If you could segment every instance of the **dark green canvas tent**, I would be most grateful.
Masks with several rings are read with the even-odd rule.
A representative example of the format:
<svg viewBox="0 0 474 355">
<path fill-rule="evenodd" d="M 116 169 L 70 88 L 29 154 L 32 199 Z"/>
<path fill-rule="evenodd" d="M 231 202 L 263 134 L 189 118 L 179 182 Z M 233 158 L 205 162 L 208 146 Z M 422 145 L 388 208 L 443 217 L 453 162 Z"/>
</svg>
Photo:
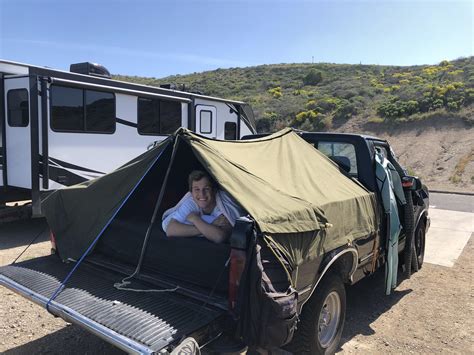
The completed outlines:
<svg viewBox="0 0 474 355">
<path fill-rule="evenodd" d="M 208 139 L 182 128 L 157 146 L 111 173 L 94 180 L 57 191 L 44 201 L 43 208 L 49 224 L 56 238 L 57 248 L 62 259 L 78 259 L 99 236 L 109 239 L 109 245 L 117 256 L 126 255 L 136 262 L 157 200 L 161 200 L 157 216 L 178 202 L 187 190 L 187 175 L 194 169 L 205 169 L 251 216 L 269 245 L 283 254 L 293 269 L 304 261 L 316 257 L 325 251 L 346 244 L 359 237 L 369 235 L 375 231 L 374 195 L 340 172 L 337 165 L 306 142 L 290 129 L 285 129 L 272 135 L 254 140 L 232 141 L 220 141 Z M 163 238 L 160 217 L 152 228 Z"/>
</svg>

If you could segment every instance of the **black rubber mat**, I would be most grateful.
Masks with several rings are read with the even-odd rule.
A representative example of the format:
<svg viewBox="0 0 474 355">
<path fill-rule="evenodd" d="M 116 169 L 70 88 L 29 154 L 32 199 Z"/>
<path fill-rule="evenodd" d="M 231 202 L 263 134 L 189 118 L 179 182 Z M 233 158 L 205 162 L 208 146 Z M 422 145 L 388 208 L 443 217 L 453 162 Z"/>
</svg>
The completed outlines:
<svg viewBox="0 0 474 355">
<path fill-rule="evenodd" d="M 202 307 L 202 302 L 195 301 L 174 292 L 157 293 L 153 292 L 136 292 L 117 290 L 113 284 L 121 281 L 122 276 L 90 265 L 80 265 L 68 282 L 62 292 L 55 298 L 55 302 L 70 308 L 84 316 L 106 327 L 155 351 L 210 323 L 221 315 L 224 311 L 208 306 Z M 75 264 L 64 264 L 55 256 L 47 256 L 8 266 L 0 267 L 0 274 L 49 299 Z M 129 287 L 144 289 L 151 288 L 135 280 Z"/>
</svg>

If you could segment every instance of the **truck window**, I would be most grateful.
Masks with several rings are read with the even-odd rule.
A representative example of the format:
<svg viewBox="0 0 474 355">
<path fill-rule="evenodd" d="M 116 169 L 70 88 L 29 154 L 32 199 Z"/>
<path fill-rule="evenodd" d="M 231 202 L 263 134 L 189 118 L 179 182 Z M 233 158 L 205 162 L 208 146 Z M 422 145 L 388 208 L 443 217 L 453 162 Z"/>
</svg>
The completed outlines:
<svg viewBox="0 0 474 355">
<path fill-rule="evenodd" d="M 395 168 L 400 174 L 405 175 L 406 173 L 400 164 L 399 164 L 395 154 L 391 146 L 387 146 L 379 144 L 374 144 L 376 151 L 380 153 L 387 159 L 392 163 Z"/>
<path fill-rule="evenodd" d="M 8 91 L 7 98 L 8 120 L 9 126 L 14 127 L 27 127 L 29 123 L 29 106 L 28 93 L 27 89 L 14 89 Z"/>
<path fill-rule="evenodd" d="M 139 135 L 148 135 L 171 134 L 181 126 L 181 118 L 182 114 L 181 103 L 177 101 L 168 101 L 156 99 L 144 98 L 140 97 L 138 100 L 137 126 Z"/>
<path fill-rule="evenodd" d="M 103 133 L 110 134 L 115 132 L 115 96 L 112 92 L 107 92 L 77 88 L 51 85 L 51 127 L 54 131 L 61 132 L 88 133 Z"/>
<path fill-rule="evenodd" d="M 358 177 L 357 165 L 357 161 L 355 149 L 354 144 L 346 143 L 319 141 L 316 145 L 316 148 L 324 154 L 331 158 L 332 157 L 338 158 L 339 157 L 345 157 L 349 159 L 350 163 L 350 169 L 349 173 L 351 176 Z"/>
<path fill-rule="evenodd" d="M 388 159 L 389 157 L 389 156 L 385 147 L 378 145 L 375 146 L 377 152 L 382 154 L 384 157 Z"/>
</svg>

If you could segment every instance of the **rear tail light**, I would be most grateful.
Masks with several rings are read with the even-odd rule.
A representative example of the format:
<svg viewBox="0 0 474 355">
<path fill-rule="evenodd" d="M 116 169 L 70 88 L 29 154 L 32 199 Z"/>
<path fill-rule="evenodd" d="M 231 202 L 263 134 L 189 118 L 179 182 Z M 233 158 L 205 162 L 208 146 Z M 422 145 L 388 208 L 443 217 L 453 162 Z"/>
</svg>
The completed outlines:
<svg viewBox="0 0 474 355">
<path fill-rule="evenodd" d="M 249 245 L 249 238 L 253 230 L 253 221 L 245 217 L 239 217 L 236 221 L 230 240 L 231 248 L 230 258 L 229 277 L 228 302 L 228 306 L 231 313 L 234 313 L 238 299 L 239 288 L 242 275 L 245 268 L 247 256 L 247 252 Z"/>
<path fill-rule="evenodd" d="M 57 250 L 56 252 L 56 241 L 54 233 L 51 231 L 50 230 L 50 234 L 51 250 L 51 254 L 56 254 Z"/>
<path fill-rule="evenodd" d="M 228 296 L 229 310 L 234 310 L 236 304 L 238 292 L 240 281 L 243 271 L 245 267 L 246 259 L 246 251 L 238 249 L 232 249 L 230 255 L 229 281 L 229 292 Z"/>
</svg>

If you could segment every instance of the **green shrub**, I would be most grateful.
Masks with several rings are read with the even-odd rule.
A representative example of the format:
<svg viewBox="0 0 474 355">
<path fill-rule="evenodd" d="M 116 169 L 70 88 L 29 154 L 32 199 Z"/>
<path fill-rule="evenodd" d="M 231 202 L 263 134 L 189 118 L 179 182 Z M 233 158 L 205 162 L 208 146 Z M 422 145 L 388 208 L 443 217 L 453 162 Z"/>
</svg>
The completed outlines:
<svg viewBox="0 0 474 355">
<path fill-rule="evenodd" d="M 310 100 L 306 103 L 305 107 L 310 110 L 312 110 L 316 109 L 317 105 L 316 100 Z"/>
<path fill-rule="evenodd" d="M 278 98 L 278 99 L 282 97 L 281 87 L 279 86 L 277 87 L 275 87 L 268 90 L 268 93 L 274 97 L 274 98 Z"/>
<path fill-rule="evenodd" d="M 318 116 L 318 112 L 317 112 L 313 110 L 309 110 L 307 111 L 303 111 L 299 113 L 295 116 L 295 121 L 301 123 L 307 120 L 312 121 L 314 121 Z"/>
<path fill-rule="evenodd" d="M 398 119 L 412 115 L 419 112 L 419 105 L 417 101 L 413 100 L 404 101 L 400 100 L 400 98 L 395 96 L 384 102 L 377 107 L 377 113 L 381 116 L 385 118 L 392 119 Z"/>
<path fill-rule="evenodd" d="M 474 90 L 473 88 L 469 88 L 465 90 L 465 97 L 464 102 L 466 106 L 470 105 L 470 104 L 474 103 Z"/>
<path fill-rule="evenodd" d="M 311 69 L 308 73 L 303 79 L 303 84 L 305 85 L 309 85 L 313 86 L 317 85 L 323 81 L 323 77 L 321 71 L 318 71 L 314 69 Z"/>
<path fill-rule="evenodd" d="M 344 100 L 337 108 L 334 113 L 334 119 L 342 119 L 346 120 L 357 114 L 358 111 L 356 105 L 347 101 L 348 100 Z"/>
<path fill-rule="evenodd" d="M 271 111 L 272 112 L 264 112 L 263 115 L 264 118 L 267 118 L 271 120 L 275 120 L 278 116 L 279 115 L 275 112 Z"/>
<path fill-rule="evenodd" d="M 447 103 L 447 107 L 449 111 L 458 111 L 460 107 L 459 103 L 455 101 L 451 101 Z"/>
</svg>

